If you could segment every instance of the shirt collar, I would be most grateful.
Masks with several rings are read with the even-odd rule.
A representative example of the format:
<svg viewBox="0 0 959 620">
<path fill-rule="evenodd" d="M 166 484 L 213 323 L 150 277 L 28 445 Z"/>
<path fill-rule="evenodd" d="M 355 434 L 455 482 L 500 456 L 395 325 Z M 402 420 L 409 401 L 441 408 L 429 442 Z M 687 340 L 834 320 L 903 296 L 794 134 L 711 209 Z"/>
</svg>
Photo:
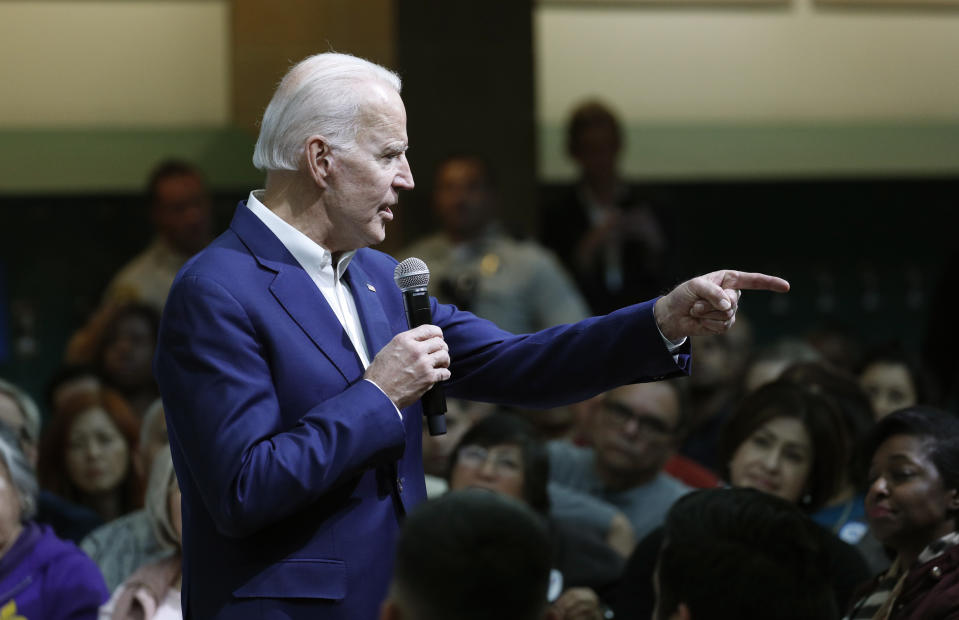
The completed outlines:
<svg viewBox="0 0 959 620">
<path fill-rule="evenodd" d="M 316 243 L 300 231 L 277 215 L 261 202 L 260 198 L 264 195 L 265 190 L 255 190 L 250 193 L 246 206 L 266 225 L 307 272 L 311 274 L 327 271 L 334 273 L 337 279 L 341 279 L 357 250 L 348 251 L 342 254 L 336 266 L 335 273 L 332 267 L 332 256 L 330 251 Z"/>
</svg>

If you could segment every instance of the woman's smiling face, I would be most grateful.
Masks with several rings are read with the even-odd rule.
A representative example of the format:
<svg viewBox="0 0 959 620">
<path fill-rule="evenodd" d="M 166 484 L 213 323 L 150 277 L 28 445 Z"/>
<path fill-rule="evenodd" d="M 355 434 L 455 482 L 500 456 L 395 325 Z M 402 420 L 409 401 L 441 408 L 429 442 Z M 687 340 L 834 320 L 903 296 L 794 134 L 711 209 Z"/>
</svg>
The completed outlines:
<svg viewBox="0 0 959 620">
<path fill-rule="evenodd" d="M 902 548 L 920 549 L 955 529 L 954 513 L 959 507 L 959 492 L 955 489 L 947 489 L 937 468 L 930 458 L 928 442 L 920 436 L 897 434 L 889 437 L 880 445 L 873 456 L 869 473 L 869 485 L 865 500 L 867 515 L 871 530 L 878 540 L 898 550 Z"/>
</svg>

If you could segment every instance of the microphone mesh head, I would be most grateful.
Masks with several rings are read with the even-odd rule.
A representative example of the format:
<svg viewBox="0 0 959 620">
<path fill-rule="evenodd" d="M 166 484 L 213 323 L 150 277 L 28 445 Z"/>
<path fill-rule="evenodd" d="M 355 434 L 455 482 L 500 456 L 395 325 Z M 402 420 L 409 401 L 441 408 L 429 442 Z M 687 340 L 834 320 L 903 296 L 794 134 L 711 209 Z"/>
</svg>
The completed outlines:
<svg viewBox="0 0 959 620">
<path fill-rule="evenodd" d="M 411 257 L 404 260 L 397 265 L 394 271 L 394 280 L 400 290 L 405 292 L 412 289 L 424 287 L 428 285 L 430 276 L 428 268 L 424 261 L 414 257 Z"/>
</svg>

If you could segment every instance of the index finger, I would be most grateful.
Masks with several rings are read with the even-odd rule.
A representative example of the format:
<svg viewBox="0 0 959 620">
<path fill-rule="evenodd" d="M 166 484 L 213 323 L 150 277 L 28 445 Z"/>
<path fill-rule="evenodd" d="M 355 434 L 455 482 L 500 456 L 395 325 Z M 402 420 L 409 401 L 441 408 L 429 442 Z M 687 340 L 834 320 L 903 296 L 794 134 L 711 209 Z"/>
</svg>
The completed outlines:
<svg viewBox="0 0 959 620">
<path fill-rule="evenodd" d="M 754 290 L 765 290 L 784 293 L 790 290 L 789 282 L 781 278 L 760 273 L 732 271 L 726 271 L 721 286 L 725 289 Z"/>
</svg>

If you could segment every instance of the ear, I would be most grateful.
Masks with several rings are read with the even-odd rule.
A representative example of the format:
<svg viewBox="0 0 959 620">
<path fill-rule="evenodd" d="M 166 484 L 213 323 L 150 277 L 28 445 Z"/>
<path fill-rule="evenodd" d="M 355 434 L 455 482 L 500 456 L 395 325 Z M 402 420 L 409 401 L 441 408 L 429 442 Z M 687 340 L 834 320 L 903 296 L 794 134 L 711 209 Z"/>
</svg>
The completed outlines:
<svg viewBox="0 0 959 620">
<path fill-rule="evenodd" d="M 317 186 L 324 189 L 327 187 L 327 179 L 331 171 L 333 163 L 332 145 L 324 136 L 318 135 L 313 135 L 308 138 L 305 145 L 306 159 L 307 169 Z"/>
<path fill-rule="evenodd" d="M 948 507 L 951 512 L 959 512 L 959 489 L 951 489 L 947 491 L 947 497 Z"/>
</svg>

